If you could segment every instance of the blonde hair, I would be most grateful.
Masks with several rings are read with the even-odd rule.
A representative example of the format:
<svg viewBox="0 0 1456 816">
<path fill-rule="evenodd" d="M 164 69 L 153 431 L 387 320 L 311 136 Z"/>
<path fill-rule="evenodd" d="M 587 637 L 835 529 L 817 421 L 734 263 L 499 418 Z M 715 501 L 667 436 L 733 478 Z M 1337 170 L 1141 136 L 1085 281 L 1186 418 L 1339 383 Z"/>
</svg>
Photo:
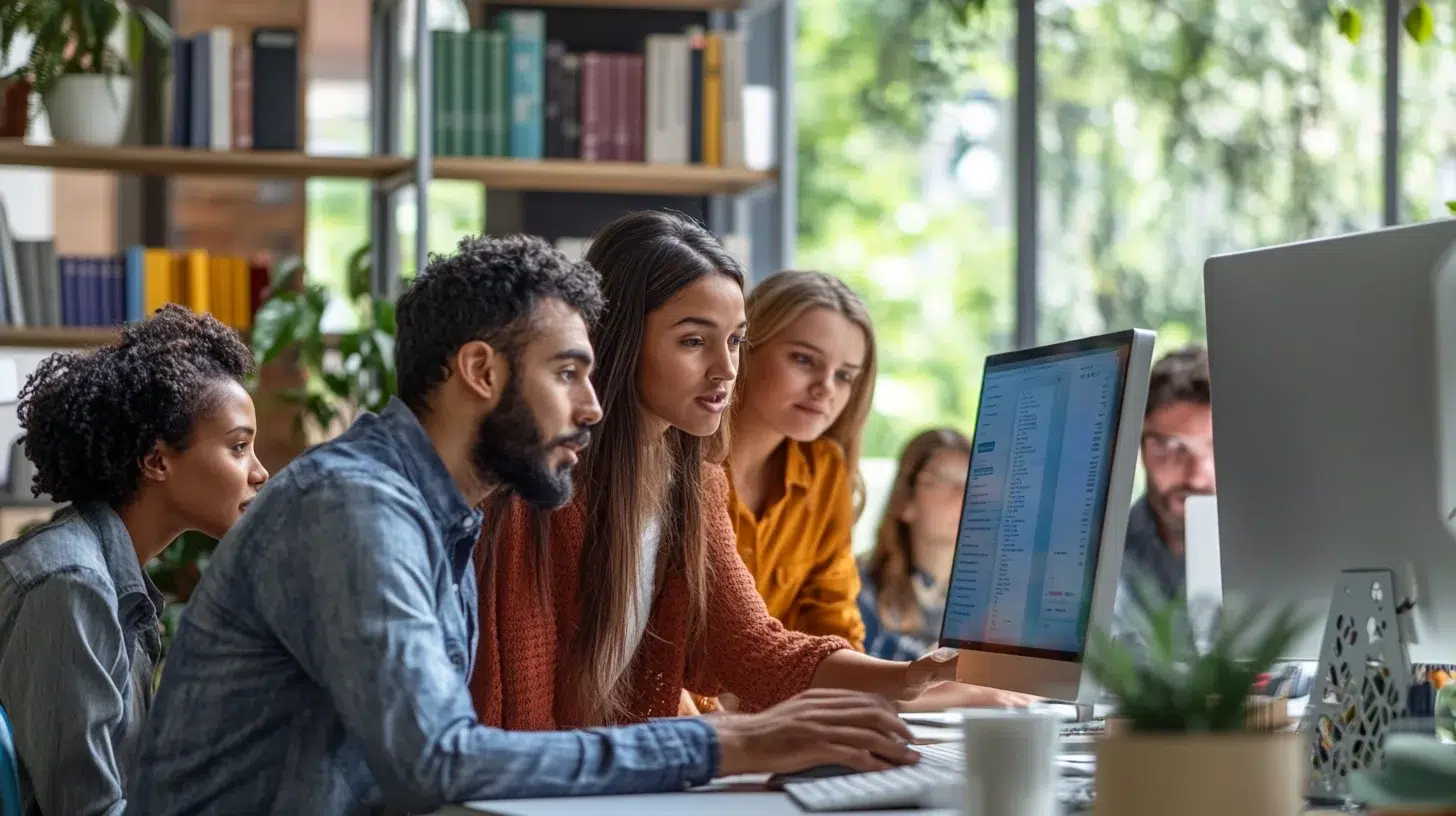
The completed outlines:
<svg viewBox="0 0 1456 816">
<path fill-rule="evenodd" d="M 744 373 L 735 389 L 733 401 L 735 416 L 747 400 L 750 386 L 754 348 L 766 346 L 794 321 L 813 308 L 824 308 L 839 314 L 861 329 L 865 336 L 866 352 L 859 376 L 855 379 L 848 402 L 839 416 L 822 436 L 837 442 L 844 453 L 848 470 L 853 476 L 853 500 L 857 517 L 863 508 L 865 491 L 859 465 L 863 430 L 869 415 L 877 371 L 877 355 L 872 320 L 862 300 L 839 278 L 817 271 L 786 270 L 769 277 L 751 289 L 746 301 L 746 311 L 749 329 L 748 351 L 743 364 Z"/>
</svg>

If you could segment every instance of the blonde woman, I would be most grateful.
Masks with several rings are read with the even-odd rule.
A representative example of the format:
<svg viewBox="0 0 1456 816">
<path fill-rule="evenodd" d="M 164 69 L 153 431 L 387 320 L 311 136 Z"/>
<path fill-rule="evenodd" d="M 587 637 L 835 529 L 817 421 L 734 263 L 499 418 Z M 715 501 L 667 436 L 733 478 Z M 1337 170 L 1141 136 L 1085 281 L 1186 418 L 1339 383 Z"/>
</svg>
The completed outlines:
<svg viewBox="0 0 1456 816">
<path fill-rule="evenodd" d="M 866 632 L 857 605 L 860 582 L 852 551 L 851 533 L 862 495 L 858 466 L 861 437 L 869 412 L 876 371 L 873 325 L 864 304 L 839 278 L 813 271 L 784 271 L 755 286 L 746 301 L 750 341 L 733 407 L 729 464 L 732 477 L 730 507 L 737 547 L 772 615 L 790 629 L 818 635 L 838 635 L 862 651 Z"/>
</svg>

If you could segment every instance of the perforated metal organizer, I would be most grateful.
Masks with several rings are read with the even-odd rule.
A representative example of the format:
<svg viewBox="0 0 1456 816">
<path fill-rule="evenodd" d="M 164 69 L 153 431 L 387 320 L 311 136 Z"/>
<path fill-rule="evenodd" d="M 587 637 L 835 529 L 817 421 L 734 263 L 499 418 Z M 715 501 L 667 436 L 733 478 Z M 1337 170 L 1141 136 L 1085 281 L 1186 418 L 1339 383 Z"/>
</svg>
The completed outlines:
<svg viewBox="0 0 1456 816">
<path fill-rule="evenodd" d="M 1345 802 L 1349 796 L 1349 776 L 1358 769 L 1379 767 L 1386 737 L 1394 731 L 1408 729 L 1408 698 L 1412 680 L 1407 641 L 1399 616 L 1409 608 L 1393 572 L 1385 569 L 1343 571 L 1338 578 L 1324 632 L 1317 671 L 1300 729 L 1306 736 L 1311 766 L 1307 797 L 1317 802 Z"/>
</svg>

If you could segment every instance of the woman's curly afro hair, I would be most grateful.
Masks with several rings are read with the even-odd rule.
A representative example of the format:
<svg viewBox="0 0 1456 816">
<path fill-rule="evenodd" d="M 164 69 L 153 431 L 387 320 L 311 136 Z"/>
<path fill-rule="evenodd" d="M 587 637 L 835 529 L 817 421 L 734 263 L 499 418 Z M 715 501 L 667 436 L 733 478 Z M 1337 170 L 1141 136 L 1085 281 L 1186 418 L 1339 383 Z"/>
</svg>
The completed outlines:
<svg viewBox="0 0 1456 816">
<path fill-rule="evenodd" d="M 89 352 L 56 354 L 42 361 L 20 392 L 18 408 L 25 455 L 37 469 L 31 491 L 37 496 L 45 494 L 58 503 L 102 501 L 118 507 L 133 498 L 139 486 L 142 459 L 160 442 L 180 450 L 187 444 L 196 419 L 209 407 L 218 380 L 241 382 L 254 370 L 251 352 L 236 332 L 212 317 L 169 303 L 148 319 L 125 328 L 119 341 Z"/>
</svg>

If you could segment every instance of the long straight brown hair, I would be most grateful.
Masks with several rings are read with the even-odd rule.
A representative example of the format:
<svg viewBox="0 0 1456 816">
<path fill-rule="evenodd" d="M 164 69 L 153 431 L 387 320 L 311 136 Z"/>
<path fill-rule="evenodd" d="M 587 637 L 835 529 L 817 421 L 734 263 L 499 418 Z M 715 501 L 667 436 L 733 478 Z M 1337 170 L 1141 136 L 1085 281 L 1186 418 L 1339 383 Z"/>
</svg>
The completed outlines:
<svg viewBox="0 0 1456 816">
<path fill-rule="evenodd" d="M 660 522 L 659 573 L 677 572 L 686 576 L 689 598 L 689 639 L 701 637 L 705 625 L 707 588 L 711 579 L 703 532 L 701 473 L 704 460 L 721 461 L 726 455 L 727 414 L 718 432 L 704 440 L 672 427 L 661 441 L 650 437 L 636 379 L 646 317 L 688 286 L 709 275 L 723 274 L 744 286 L 743 270 L 708 231 L 684 215 L 646 210 L 627 215 L 604 227 L 592 240 L 585 259 L 600 273 L 607 305 L 604 317 L 590 332 L 597 363 L 592 379 L 605 415 L 576 471 L 577 491 L 585 503 L 585 537 L 580 574 L 581 618 L 566 671 L 574 673 L 577 705 L 587 724 L 607 724 L 622 716 L 629 693 L 628 629 L 637 599 L 642 534 L 649 519 L 656 514 Z"/>
<path fill-rule="evenodd" d="M 752 364 L 754 349 L 766 346 L 774 337 L 812 308 L 822 308 L 839 314 L 862 330 L 865 340 L 865 358 L 844 410 L 822 436 L 836 441 L 844 453 L 849 474 L 856 517 L 862 511 L 865 491 L 859 465 L 862 436 L 870 411 L 877 374 L 877 354 L 873 324 L 864 302 L 839 278 L 817 271 L 787 270 L 773 275 L 754 286 L 747 299 L 746 310 L 751 336 L 743 372 L 735 389 L 733 405 L 735 416 L 749 400 L 754 378 Z"/>
<path fill-rule="evenodd" d="M 876 589 L 879 612 L 886 628 L 905 633 L 920 632 L 926 623 L 914 592 L 912 577 L 915 568 L 909 526 L 901 518 L 908 503 L 912 500 L 920 474 L 935 455 L 946 449 L 971 454 L 971 441 L 963 433 L 951 428 L 936 428 L 921 432 L 908 442 L 901 455 L 895 480 L 877 531 L 876 543 L 868 558 L 866 573 Z"/>
</svg>

